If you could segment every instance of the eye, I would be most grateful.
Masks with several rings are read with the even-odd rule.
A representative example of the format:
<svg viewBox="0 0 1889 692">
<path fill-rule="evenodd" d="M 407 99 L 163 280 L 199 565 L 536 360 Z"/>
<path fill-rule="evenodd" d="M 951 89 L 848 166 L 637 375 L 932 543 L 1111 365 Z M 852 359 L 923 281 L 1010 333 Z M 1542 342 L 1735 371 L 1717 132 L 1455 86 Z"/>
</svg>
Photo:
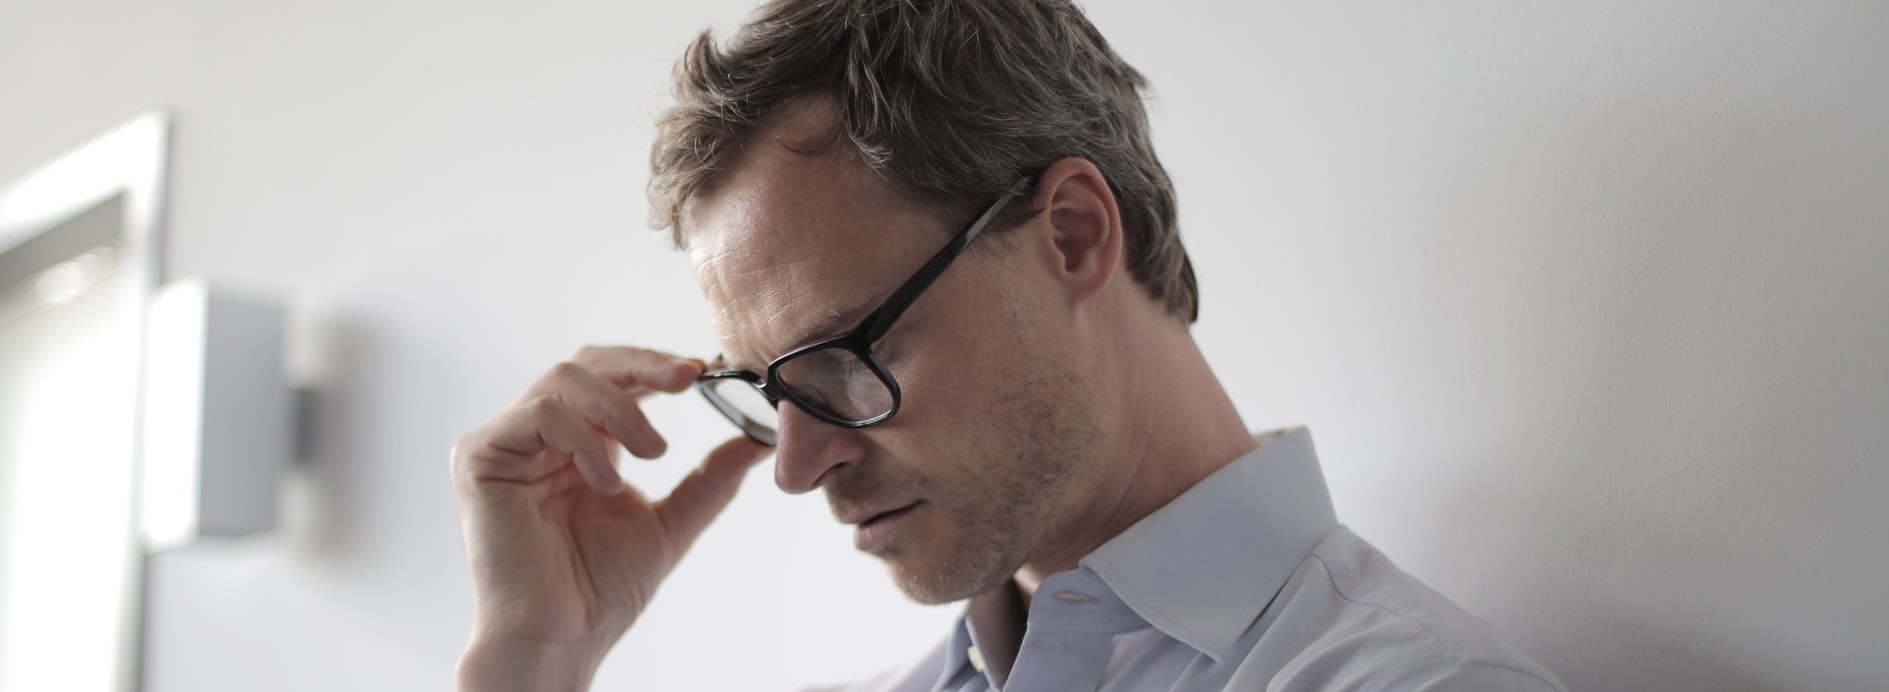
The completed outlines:
<svg viewBox="0 0 1889 692">
<path fill-rule="evenodd" d="M 822 389 L 810 386 L 792 385 L 791 391 L 796 399 L 824 409 L 830 409 L 830 402 Z"/>
</svg>

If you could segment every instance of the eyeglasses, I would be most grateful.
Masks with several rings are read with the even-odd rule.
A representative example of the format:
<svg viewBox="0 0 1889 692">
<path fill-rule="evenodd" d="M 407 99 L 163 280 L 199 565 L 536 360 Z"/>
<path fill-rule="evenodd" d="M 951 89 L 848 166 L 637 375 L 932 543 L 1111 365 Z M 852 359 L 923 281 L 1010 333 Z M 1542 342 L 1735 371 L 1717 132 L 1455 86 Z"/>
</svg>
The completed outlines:
<svg viewBox="0 0 1889 692">
<path fill-rule="evenodd" d="M 907 309 L 998 216 L 1009 203 L 1026 192 L 1031 180 L 1025 177 L 1016 184 L 946 245 L 850 332 L 795 349 L 769 363 L 765 377 L 745 370 L 726 370 L 704 373 L 695 384 L 706 399 L 751 439 L 772 447 L 778 440 L 780 401 L 786 399 L 823 422 L 849 428 L 860 428 L 885 422 L 898 412 L 902 399 L 900 386 L 872 349 Z"/>
</svg>

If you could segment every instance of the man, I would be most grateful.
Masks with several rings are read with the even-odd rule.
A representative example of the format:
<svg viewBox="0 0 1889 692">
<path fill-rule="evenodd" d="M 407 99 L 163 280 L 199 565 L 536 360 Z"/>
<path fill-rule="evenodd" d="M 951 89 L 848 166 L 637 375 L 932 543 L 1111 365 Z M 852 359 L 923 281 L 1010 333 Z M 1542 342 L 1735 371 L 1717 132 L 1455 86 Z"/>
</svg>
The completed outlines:
<svg viewBox="0 0 1889 692">
<path fill-rule="evenodd" d="M 904 593 L 926 604 L 968 600 L 965 617 L 934 652 L 856 690 L 1561 690 L 1551 675 L 1337 524 L 1305 430 L 1251 435 L 1190 337 L 1198 290 L 1176 231 L 1174 192 L 1151 147 L 1139 93 L 1143 80 L 1065 0 L 780 0 L 764 7 L 725 50 L 703 34 L 677 66 L 677 105 L 663 117 L 652 157 L 654 217 L 690 255 L 718 327 L 723 350 L 712 362 L 625 347 L 585 349 L 551 370 L 491 424 L 462 438 L 453 453 L 455 480 L 478 598 L 475 634 L 459 670 L 463 690 L 581 689 L 689 545 L 731 499 L 744 472 L 772 451 L 777 485 L 791 493 L 823 491 L 837 519 L 856 526 L 856 547 L 881 558 Z M 614 448 L 653 458 L 665 445 L 637 408 L 639 397 L 698 387 L 740 430 L 662 501 L 651 501 L 616 475 Z"/>
</svg>

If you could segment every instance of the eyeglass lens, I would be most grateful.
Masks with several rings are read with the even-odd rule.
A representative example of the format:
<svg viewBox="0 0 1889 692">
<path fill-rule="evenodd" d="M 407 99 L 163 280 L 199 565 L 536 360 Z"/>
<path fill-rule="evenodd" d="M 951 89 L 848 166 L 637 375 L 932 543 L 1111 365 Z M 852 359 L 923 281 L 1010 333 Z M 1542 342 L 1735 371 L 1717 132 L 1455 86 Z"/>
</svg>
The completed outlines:
<svg viewBox="0 0 1889 692">
<path fill-rule="evenodd" d="M 836 347 L 805 352 L 778 364 L 774 385 L 784 389 L 793 401 L 821 416 L 843 422 L 860 423 L 883 416 L 892 410 L 894 398 L 889 384 L 856 354 L 845 348 Z M 775 444 L 780 423 L 779 411 L 754 384 L 734 378 L 705 381 L 703 388 L 711 403 L 752 437 L 766 444 Z"/>
<path fill-rule="evenodd" d="M 774 445 L 779 425 L 779 414 L 767 397 L 749 383 L 734 379 L 720 379 L 704 382 L 704 391 L 711 403 L 752 437 L 765 444 Z"/>
<path fill-rule="evenodd" d="M 893 396 L 888 387 L 857 354 L 845 348 L 827 348 L 805 353 L 780 364 L 775 377 L 800 403 L 820 409 L 834 418 L 852 422 L 865 421 L 888 412 L 892 406 Z"/>
</svg>

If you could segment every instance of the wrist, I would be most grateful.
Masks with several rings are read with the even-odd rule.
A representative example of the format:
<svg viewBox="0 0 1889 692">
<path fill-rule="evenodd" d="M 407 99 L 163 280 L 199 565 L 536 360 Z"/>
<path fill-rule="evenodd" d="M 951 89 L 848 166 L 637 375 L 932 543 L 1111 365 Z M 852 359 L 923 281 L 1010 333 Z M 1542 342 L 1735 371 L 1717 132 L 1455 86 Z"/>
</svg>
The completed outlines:
<svg viewBox="0 0 1889 692">
<path fill-rule="evenodd" d="M 602 657 L 595 647 L 581 643 L 531 641 L 511 639 L 475 638 L 460 660 L 457 675 L 459 692 L 527 692 L 579 692 L 587 690 Z"/>
</svg>

